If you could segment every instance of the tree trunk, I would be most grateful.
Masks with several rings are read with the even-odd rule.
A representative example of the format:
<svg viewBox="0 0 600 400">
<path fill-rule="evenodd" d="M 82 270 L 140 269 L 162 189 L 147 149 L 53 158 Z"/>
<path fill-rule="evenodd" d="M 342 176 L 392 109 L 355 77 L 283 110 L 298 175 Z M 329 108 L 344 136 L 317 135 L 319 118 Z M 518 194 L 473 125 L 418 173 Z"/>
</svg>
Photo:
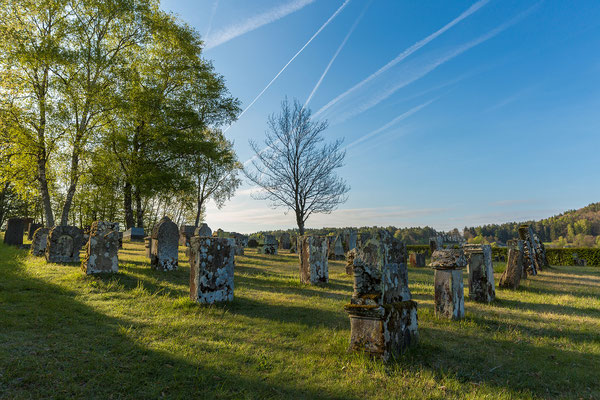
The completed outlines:
<svg viewBox="0 0 600 400">
<path fill-rule="evenodd" d="M 73 198 L 76 191 L 79 176 L 78 171 L 79 159 L 79 155 L 78 144 L 75 143 L 71 159 L 70 184 L 67 193 L 65 201 L 63 207 L 61 218 L 61 225 L 63 226 L 68 225 L 68 218 L 72 204 Z"/>
<path fill-rule="evenodd" d="M 51 206 L 51 201 L 49 193 L 47 178 L 46 173 L 46 161 L 43 157 L 38 159 L 38 174 L 39 188 L 40 194 L 42 201 L 45 215 L 47 227 L 53 227 L 55 224 L 53 212 Z"/>
<path fill-rule="evenodd" d="M 298 225 L 299 230 L 299 234 L 300 236 L 305 234 L 304 221 L 304 219 L 300 212 L 296 212 L 297 225 Z"/>
<path fill-rule="evenodd" d="M 136 187 L 134 191 L 134 195 L 136 204 L 136 211 L 137 227 L 142 228 L 144 227 L 143 215 L 144 213 L 142 205 L 141 195 L 138 188 Z"/>
<path fill-rule="evenodd" d="M 202 196 L 199 195 L 198 198 L 197 207 L 197 211 L 195 221 L 195 227 L 198 227 L 199 225 L 201 215 L 203 204 L 205 200 Z"/>
<path fill-rule="evenodd" d="M 130 229 L 130 228 L 134 227 L 134 221 L 132 205 L 132 185 L 128 182 L 126 182 L 124 188 L 124 205 L 125 221 L 126 229 Z"/>
</svg>

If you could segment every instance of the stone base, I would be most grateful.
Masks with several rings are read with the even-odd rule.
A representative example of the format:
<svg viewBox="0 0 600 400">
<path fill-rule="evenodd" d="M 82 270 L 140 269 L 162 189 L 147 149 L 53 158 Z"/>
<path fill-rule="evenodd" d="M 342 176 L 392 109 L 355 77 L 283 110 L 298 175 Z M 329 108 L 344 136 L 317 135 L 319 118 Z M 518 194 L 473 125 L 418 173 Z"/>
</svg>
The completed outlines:
<svg viewBox="0 0 600 400">
<path fill-rule="evenodd" d="M 435 269 L 434 276 L 434 285 L 435 315 L 456 320 L 464 318 L 464 291 L 462 269 Z"/>
<path fill-rule="evenodd" d="M 232 301 L 234 297 L 234 288 L 235 240 L 226 238 L 204 237 L 193 236 L 190 241 L 190 298 L 194 301 L 204 304 L 212 304 L 216 302 Z"/>
<path fill-rule="evenodd" d="M 385 360 L 401 355 L 408 347 L 417 343 L 418 337 L 417 303 L 410 300 L 381 306 L 367 306 L 350 304 L 344 307 L 350 316 L 351 332 L 349 351 L 364 352 L 372 356 Z"/>
</svg>

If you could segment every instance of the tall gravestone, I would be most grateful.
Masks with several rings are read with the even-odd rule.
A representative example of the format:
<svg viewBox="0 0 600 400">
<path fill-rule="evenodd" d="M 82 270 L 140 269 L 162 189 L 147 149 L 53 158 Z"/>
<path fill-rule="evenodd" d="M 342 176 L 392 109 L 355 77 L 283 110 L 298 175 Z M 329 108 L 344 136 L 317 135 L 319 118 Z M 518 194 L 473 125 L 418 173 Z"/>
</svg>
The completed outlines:
<svg viewBox="0 0 600 400">
<path fill-rule="evenodd" d="M 4 243 L 8 245 L 19 246 L 23 245 L 23 241 L 24 231 L 26 226 L 27 220 L 23 218 L 9 218 L 7 222 L 7 228 L 5 232 L 4 239 Z"/>
<path fill-rule="evenodd" d="M 344 307 L 350 318 L 351 327 L 350 350 L 362 352 L 385 359 L 398 356 L 409 346 L 418 342 L 418 333 L 417 303 L 411 300 L 406 263 L 406 248 L 399 240 L 394 238 L 386 231 L 380 231 L 353 251 L 354 255 L 353 262 L 354 290 L 350 303 Z"/>
<path fill-rule="evenodd" d="M 329 279 L 328 268 L 328 241 L 327 237 L 321 236 L 310 236 L 306 235 L 299 237 L 297 242 L 300 267 L 300 282 L 307 284 L 322 284 L 327 283 Z"/>
<path fill-rule="evenodd" d="M 431 265 L 434 270 L 434 307 L 436 315 L 456 320 L 464 318 L 464 290 L 462 274 L 462 270 L 466 265 L 466 260 L 463 250 L 453 249 L 436 250 L 432 255 L 432 260 Z"/>
<path fill-rule="evenodd" d="M 474 300 L 479 302 L 490 303 L 495 299 L 495 290 L 494 275 L 492 257 L 492 250 L 490 245 L 466 244 L 463 248 L 467 261 L 467 268 L 469 287 L 469 297 Z"/>
<path fill-rule="evenodd" d="M 439 249 L 443 249 L 443 238 L 439 236 L 435 236 L 437 237 L 431 237 L 429 240 L 430 254 L 434 254 L 432 253 Z"/>
<path fill-rule="evenodd" d="M 357 230 L 353 229 L 344 229 L 342 233 L 342 241 L 344 252 L 346 253 L 357 247 L 357 242 L 358 234 Z"/>
<path fill-rule="evenodd" d="M 211 229 L 206 223 L 202 223 L 194 232 L 194 236 L 211 237 L 213 234 Z"/>
<path fill-rule="evenodd" d="M 281 234 L 279 240 L 279 248 L 282 249 L 289 250 L 291 247 L 291 238 L 289 233 L 285 232 Z"/>
<path fill-rule="evenodd" d="M 523 264 L 524 252 L 522 240 L 509 240 L 507 243 L 507 263 L 506 268 L 499 281 L 499 287 L 514 290 L 519 287 L 524 269 Z"/>
<path fill-rule="evenodd" d="M 50 228 L 40 227 L 34 233 L 32 237 L 31 254 L 38 257 L 44 256 L 46 251 L 48 235 Z"/>
<path fill-rule="evenodd" d="M 354 259 L 356 256 L 357 252 L 356 248 L 353 248 L 353 249 L 347 252 L 346 255 L 346 264 L 345 271 L 347 275 L 349 275 L 353 276 L 354 272 Z"/>
<path fill-rule="evenodd" d="M 258 249 L 258 253 L 262 254 L 273 255 L 278 255 L 277 249 L 278 251 L 278 243 L 274 236 L 272 235 L 265 234 L 262 240 L 259 244 Z"/>
<path fill-rule="evenodd" d="M 89 235 L 89 239 L 86 246 L 86 253 L 82 263 L 82 269 L 86 274 L 109 273 L 118 273 L 118 267 L 119 231 L 119 224 L 114 222 L 100 221 L 96 221 L 91 224 Z"/>
<path fill-rule="evenodd" d="M 518 228 L 519 238 L 523 241 L 524 257 L 524 264 L 525 276 L 528 274 L 536 276 L 541 269 L 538 258 L 536 252 L 536 247 L 533 240 L 533 232 L 532 228 L 528 225 L 522 225 Z"/>
<path fill-rule="evenodd" d="M 190 239 L 194 234 L 196 227 L 192 225 L 181 225 L 179 233 L 180 231 L 179 244 L 181 246 L 189 246 L 190 240 Z"/>
<path fill-rule="evenodd" d="M 170 218 L 165 216 L 159 222 L 152 230 L 151 241 L 151 268 L 161 271 L 167 271 L 176 270 L 178 266 L 178 255 L 179 231 L 177 226 Z"/>
<path fill-rule="evenodd" d="M 212 304 L 216 302 L 232 301 L 234 297 L 234 261 L 235 243 L 234 239 L 224 238 L 194 236 L 190 240 L 190 296 L 193 301 L 205 304 Z"/>
<path fill-rule="evenodd" d="M 84 242 L 83 233 L 81 229 L 74 226 L 56 226 L 49 231 L 45 254 L 47 262 L 60 263 L 80 262 L 80 252 Z"/>
<path fill-rule="evenodd" d="M 291 239 L 290 253 L 297 253 L 297 248 L 298 236 L 295 235 L 291 235 Z"/>
<path fill-rule="evenodd" d="M 333 259 L 336 260 L 344 260 L 345 258 L 345 253 L 343 245 L 343 243 L 341 235 L 337 235 L 333 245 Z"/>
</svg>

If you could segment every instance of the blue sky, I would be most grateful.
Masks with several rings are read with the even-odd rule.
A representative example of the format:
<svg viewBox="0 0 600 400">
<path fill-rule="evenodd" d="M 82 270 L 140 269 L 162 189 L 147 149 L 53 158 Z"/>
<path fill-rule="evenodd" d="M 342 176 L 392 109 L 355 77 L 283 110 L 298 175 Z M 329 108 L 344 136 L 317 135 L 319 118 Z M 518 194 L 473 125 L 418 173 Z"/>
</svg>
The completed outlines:
<svg viewBox="0 0 600 400">
<path fill-rule="evenodd" d="M 162 0 L 162 8 L 173 12 L 200 32 L 206 43 L 205 56 L 226 79 L 230 92 L 241 100 L 245 113 L 226 131 L 243 163 L 252 156 L 248 141 L 263 139 L 268 115 L 277 111 L 284 96 L 308 103 L 315 117 L 329 120 L 328 139 L 344 138 L 347 148 L 346 165 L 337 172 L 352 186 L 348 201 L 330 215 L 312 215 L 306 226 L 430 226 L 441 229 L 542 218 L 600 200 L 600 162 L 600 1 L 594 0 L 573 2 L 561 0 L 532 1 L 488 0 L 473 1 L 341 0 Z M 236 196 L 220 210 L 210 204 L 206 220 L 213 229 L 245 232 L 294 227 L 294 216 L 250 196 L 256 189 L 245 183 Z"/>
</svg>

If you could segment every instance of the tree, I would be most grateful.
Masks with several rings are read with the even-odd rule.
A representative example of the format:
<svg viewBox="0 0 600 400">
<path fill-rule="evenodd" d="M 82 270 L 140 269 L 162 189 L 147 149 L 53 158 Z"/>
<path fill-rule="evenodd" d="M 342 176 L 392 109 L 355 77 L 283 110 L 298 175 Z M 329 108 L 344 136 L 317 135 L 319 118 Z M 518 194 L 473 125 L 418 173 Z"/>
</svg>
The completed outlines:
<svg viewBox="0 0 600 400">
<path fill-rule="evenodd" d="M 346 182 L 335 174 L 335 170 L 343 166 L 345 152 L 341 147 L 344 140 L 338 140 L 329 144 L 323 144 L 324 140 L 322 134 L 328 126 L 326 121 L 317 122 L 311 119 L 311 110 L 304 108 L 296 99 L 292 106 L 286 98 L 281 105 L 281 113 L 271 115 L 268 120 L 268 128 L 263 149 L 254 140 L 249 143 L 255 154 L 251 163 L 253 170 L 243 170 L 248 179 L 261 188 L 263 192 L 253 197 L 269 200 L 273 208 L 282 207 L 294 211 L 300 235 L 304 234 L 306 221 L 313 213 L 329 213 L 347 200 L 347 194 L 350 189 Z"/>
</svg>

